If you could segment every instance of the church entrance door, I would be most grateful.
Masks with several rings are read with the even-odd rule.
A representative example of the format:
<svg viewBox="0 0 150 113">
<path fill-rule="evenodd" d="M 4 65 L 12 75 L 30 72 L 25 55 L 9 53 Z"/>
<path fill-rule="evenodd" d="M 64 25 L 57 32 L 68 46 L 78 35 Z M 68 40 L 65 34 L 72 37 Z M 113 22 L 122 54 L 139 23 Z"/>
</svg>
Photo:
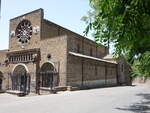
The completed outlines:
<svg viewBox="0 0 150 113">
<path fill-rule="evenodd" d="M 23 65 L 19 65 L 16 67 L 15 68 L 11 77 L 12 83 L 12 90 L 16 90 L 19 91 L 26 93 L 30 90 L 29 89 L 30 83 L 29 85 L 30 78 L 29 74 L 28 74 L 26 69 Z"/>
</svg>

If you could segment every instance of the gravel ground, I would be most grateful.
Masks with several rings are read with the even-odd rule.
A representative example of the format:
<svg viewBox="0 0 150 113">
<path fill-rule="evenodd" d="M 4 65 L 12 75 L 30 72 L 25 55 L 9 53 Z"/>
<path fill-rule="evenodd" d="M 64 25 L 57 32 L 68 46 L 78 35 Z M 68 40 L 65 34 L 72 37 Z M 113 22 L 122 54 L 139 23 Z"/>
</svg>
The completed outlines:
<svg viewBox="0 0 150 113">
<path fill-rule="evenodd" d="M 63 92 L 59 92 L 58 94 L 43 95 L 34 96 L 18 97 L 13 95 L 5 94 L 0 94 L 0 113 L 150 113 L 150 86 L 148 85 L 136 85 L 134 86 L 113 87 L 111 88 L 103 88 L 87 90 L 77 91 L 71 92 L 67 91 Z"/>
</svg>

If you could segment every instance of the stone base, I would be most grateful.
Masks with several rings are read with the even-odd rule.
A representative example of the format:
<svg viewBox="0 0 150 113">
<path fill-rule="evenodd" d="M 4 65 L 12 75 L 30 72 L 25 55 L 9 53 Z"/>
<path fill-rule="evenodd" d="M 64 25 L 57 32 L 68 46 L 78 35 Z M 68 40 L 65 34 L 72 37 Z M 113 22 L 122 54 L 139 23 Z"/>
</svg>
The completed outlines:
<svg viewBox="0 0 150 113">
<path fill-rule="evenodd" d="M 77 87 L 67 86 L 60 86 L 52 88 L 41 87 L 40 90 L 40 94 L 55 94 L 59 91 L 74 91 L 79 90 L 81 89 Z"/>
<path fill-rule="evenodd" d="M 25 94 L 27 93 L 21 92 L 23 91 L 11 90 L 7 90 L 6 93 L 16 95 L 20 97 L 27 95 Z"/>
<path fill-rule="evenodd" d="M 56 94 L 58 92 L 53 88 L 40 87 L 39 94 Z"/>
<path fill-rule="evenodd" d="M 60 86 L 53 88 L 57 91 L 66 91 L 67 90 L 67 86 Z"/>
<path fill-rule="evenodd" d="M 5 93 L 5 90 L 0 90 L 0 93 Z"/>
<path fill-rule="evenodd" d="M 73 87 L 69 86 L 67 88 L 68 91 L 76 91 L 81 89 L 77 87 Z"/>
</svg>

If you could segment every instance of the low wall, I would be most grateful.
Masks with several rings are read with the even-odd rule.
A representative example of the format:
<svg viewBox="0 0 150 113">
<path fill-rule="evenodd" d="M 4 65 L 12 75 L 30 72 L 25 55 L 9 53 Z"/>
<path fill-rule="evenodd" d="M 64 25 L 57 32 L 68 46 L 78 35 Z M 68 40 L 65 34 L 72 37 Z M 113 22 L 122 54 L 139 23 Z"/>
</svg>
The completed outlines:
<svg viewBox="0 0 150 113">
<path fill-rule="evenodd" d="M 150 77 L 137 77 L 133 78 L 132 82 L 133 84 L 136 83 L 146 84 L 150 84 Z"/>
<path fill-rule="evenodd" d="M 108 86 L 116 86 L 117 84 L 117 80 L 115 79 L 108 79 L 106 80 L 89 80 L 83 81 L 83 86 L 80 84 L 82 84 L 81 81 L 74 82 L 73 81 L 70 85 L 74 87 L 79 87 L 79 88 L 83 87 L 88 88 L 94 88 Z"/>
</svg>

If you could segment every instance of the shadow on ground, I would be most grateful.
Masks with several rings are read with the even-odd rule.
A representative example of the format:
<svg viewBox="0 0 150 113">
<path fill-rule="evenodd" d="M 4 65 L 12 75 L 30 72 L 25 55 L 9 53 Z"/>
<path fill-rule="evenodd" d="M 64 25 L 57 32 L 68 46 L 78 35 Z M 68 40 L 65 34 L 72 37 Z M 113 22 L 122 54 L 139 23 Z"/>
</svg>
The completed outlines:
<svg viewBox="0 0 150 113">
<path fill-rule="evenodd" d="M 136 95 L 137 96 L 141 96 L 143 98 L 141 102 L 137 103 L 135 103 L 127 107 L 121 108 L 115 108 L 119 110 L 130 111 L 134 113 L 150 113 L 150 93 L 141 93 Z"/>
</svg>

